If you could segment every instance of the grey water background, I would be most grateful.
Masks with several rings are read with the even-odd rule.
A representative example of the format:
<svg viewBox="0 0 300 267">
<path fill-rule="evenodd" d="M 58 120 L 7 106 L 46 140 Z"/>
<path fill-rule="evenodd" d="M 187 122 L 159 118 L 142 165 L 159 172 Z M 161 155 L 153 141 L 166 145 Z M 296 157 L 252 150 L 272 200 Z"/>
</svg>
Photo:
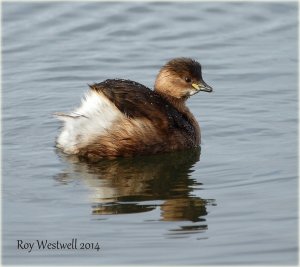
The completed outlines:
<svg viewBox="0 0 300 267">
<path fill-rule="evenodd" d="M 36 2 L 32 3 L 2 3 L 2 9 L 2 255 L 4 264 L 89 264 L 107 265 L 111 264 L 166 265 L 243 264 L 298 264 L 298 163 L 297 147 L 298 81 L 297 28 L 298 6 L 296 2 L 276 3 L 176 2 L 111 2 Z M 58 111 L 70 111 L 78 105 L 87 88 L 87 84 L 117 77 L 131 79 L 152 87 L 159 68 L 168 60 L 180 56 L 193 57 L 202 63 L 204 80 L 216 89 L 213 94 L 200 93 L 188 100 L 188 104 L 201 125 L 202 141 L 201 157 L 198 150 L 150 157 L 105 161 L 92 165 L 65 156 L 55 149 L 55 139 L 61 125 L 51 114 Z M 70 242 L 73 237 L 80 242 L 99 242 L 101 250 L 39 250 L 35 247 L 31 253 L 17 248 L 17 240 L 28 242 L 39 240 Z"/>
</svg>

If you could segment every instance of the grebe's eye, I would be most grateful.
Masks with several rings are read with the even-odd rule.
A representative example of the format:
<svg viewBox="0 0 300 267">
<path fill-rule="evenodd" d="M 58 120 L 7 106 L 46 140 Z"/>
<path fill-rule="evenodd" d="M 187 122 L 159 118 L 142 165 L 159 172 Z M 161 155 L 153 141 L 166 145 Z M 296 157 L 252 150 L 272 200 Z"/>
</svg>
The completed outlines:
<svg viewBox="0 0 300 267">
<path fill-rule="evenodd" d="M 188 83 L 192 82 L 190 81 L 192 80 L 188 77 L 185 77 L 185 81 Z"/>
</svg>

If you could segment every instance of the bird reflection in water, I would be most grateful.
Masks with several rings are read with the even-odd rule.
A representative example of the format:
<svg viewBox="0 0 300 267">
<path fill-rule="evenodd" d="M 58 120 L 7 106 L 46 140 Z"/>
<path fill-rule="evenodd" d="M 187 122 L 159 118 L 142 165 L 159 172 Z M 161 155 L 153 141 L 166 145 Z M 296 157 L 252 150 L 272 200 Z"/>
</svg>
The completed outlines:
<svg viewBox="0 0 300 267">
<path fill-rule="evenodd" d="M 92 213 L 96 215 L 125 214 L 151 211 L 159 207 L 161 211 L 161 216 L 160 220 L 167 221 L 193 221 L 191 222 L 206 221 L 203 217 L 207 215 L 207 205 L 214 205 L 214 200 L 206 200 L 192 194 L 194 190 L 198 189 L 202 185 L 190 176 L 193 171 L 192 167 L 200 158 L 200 148 L 195 149 L 159 155 L 125 158 L 105 159 L 97 163 L 89 163 L 80 159 L 76 156 L 69 156 L 58 152 L 61 158 L 68 163 L 68 170 L 60 174 L 55 177 L 62 183 L 68 183 L 68 180 L 78 176 L 86 183 L 91 190 Z"/>
</svg>

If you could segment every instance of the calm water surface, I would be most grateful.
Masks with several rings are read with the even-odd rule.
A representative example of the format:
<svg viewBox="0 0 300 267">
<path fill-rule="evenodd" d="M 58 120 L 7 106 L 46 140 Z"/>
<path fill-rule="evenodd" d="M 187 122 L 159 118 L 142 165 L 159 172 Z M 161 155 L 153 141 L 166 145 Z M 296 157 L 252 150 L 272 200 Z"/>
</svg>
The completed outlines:
<svg viewBox="0 0 300 267">
<path fill-rule="evenodd" d="M 298 7 L 296 2 L 282 3 L 144 3 L 132 2 L 124 3 L 60 2 L 54 3 L 4 3 L 2 11 L 3 20 L 2 75 L 2 132 L 3 262 L 7 264 L 139 264 L 181 265 L 226 264 L 296 264 L 298 247 L 297 106 L 297 18 Z M 189 100 L 188 104 L 201 125 L 203 142 L 200 155 L 199 150 L 130 159 L 104 160 L 98 164 L 88 164 L 62 154 L 53 147 L 61 124 L 51 114 L 58 111 L 69 111 L 79 104 L 88 84 L 116 77 L 135 80 L 151 87 L 161 65 L 171 58 L 179 56 L 193 57 L 202 63 L 204 80 L 216 89 L 213 94 L 198 94 Z M 17 249 L 17 240 L 28 242 L 43 240 L 67 242 L 76 237 L 79 242 L 99 242 L 101 250 L 39 250 L 35 247 L 31 253 Z"/>
</svg>

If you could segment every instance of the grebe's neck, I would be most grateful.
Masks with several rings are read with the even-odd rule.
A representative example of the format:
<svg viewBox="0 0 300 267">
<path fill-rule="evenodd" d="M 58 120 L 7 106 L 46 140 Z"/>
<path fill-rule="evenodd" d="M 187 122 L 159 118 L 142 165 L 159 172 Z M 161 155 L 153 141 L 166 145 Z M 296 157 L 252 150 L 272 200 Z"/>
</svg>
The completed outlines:
<svg viewBox="0 0 300 267">
<path fill-rule="evenodd" d="M 157 93 L 166 100 L 172 105 L 180 112 L 185 113 L 189 112 L 189 110 L 186 105 L 185 103 L 187 98 L 178 98 L 171 96 L 167 94 L 165 94 L 159 90 L 157 90 L 155 89 L 156 94 Z"/>
<path fill-rule="evenodd" d="M 199 124 L 194 116 L 190 111 L 188 107 L 187 107 L 185 103 L 187 99 L 188 98 L 178 98 L 165 94 L 159 90 L 154 89 L 156 90 L 154 91 L 166 100 L 180 112 L 185 115 L 188 120 L 190 121 L 194 128 L 196 132 L 195 137 L 195 143 L 199 145 L 201 141 L 200 130 Z"/>
</svg>

